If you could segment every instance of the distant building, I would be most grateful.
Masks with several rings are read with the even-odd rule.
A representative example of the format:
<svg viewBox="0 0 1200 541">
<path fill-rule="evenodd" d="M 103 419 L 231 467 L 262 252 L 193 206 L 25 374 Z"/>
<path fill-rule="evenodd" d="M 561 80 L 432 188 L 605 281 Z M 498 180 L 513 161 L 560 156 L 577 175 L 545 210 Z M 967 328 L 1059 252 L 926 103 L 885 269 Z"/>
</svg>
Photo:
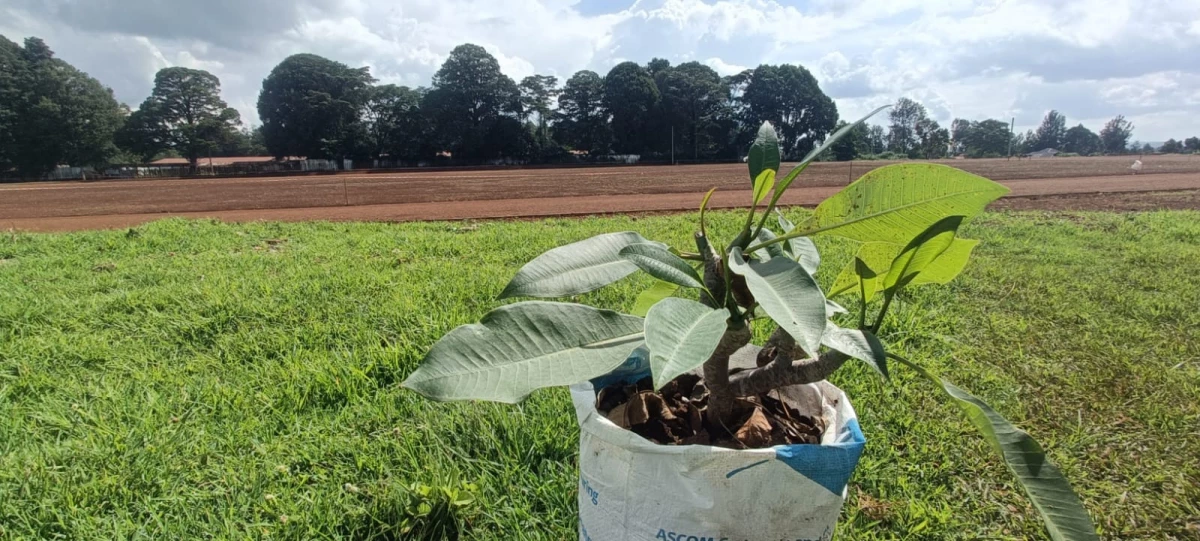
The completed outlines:
<svg viewBox="0 0 1200 541">
<path fill-rule="evenodd" d="M 1061 152 L 1057 150 L 1052 148 L 1048 148 L 1026 154 L 1025 153 L 1025 157 L 1032 158 L 1050 158 L 1054 157 Z"/>
</svg>

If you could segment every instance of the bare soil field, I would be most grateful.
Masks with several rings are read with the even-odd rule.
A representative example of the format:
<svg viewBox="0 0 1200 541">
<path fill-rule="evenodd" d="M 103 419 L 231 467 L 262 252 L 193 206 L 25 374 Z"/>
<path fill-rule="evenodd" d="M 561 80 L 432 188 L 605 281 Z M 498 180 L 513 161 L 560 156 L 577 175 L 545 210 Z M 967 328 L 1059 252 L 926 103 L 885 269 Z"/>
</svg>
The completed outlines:
<svg viewBox="0 0 1200 541">
<path fill-rule="evenodd" d="M 46 182 L 0 185 L 0 228 L 58 230 L 121 227 L 173 215 L 240 220 L 401 220 L 491 218 L 685 210 L 696 206 L 700 193 L 717 186 L 716 206 L 739 206 L 749 183 L 744 164 L 713 165 L 605 167 L 564 169 L 524 169 L 383 173 L 350 172 L 336 175 L 283 177 L 81 182 Z M 1064 158 L 1037 160 L 946 160 L 941 162 L 1000 181 L 1013 188 L 1013 196 L 1026 197 L 1113 192 L 1141 192 L 1200 189 L 1200 156 L 1146 156 L 1142 175 L 1131 175 L 1132 157 Z M 814 163 L 784 200 L 787 205 L 812 205 L 869 170 L 896 162 Z M 1113 201 L 1111 194 L 1086 204 L 1090 206 Z"/>
</svg>

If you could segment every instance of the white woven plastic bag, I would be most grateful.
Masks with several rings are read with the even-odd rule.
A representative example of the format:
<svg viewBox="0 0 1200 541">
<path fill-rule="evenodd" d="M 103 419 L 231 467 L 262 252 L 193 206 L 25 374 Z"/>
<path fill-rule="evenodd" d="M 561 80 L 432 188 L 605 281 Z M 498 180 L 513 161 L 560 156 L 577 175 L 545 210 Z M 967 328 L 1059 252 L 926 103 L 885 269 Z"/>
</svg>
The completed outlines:
<svg viewBox="0 0 1200 541">
<path fill-rule="evenodd" d="M 580 442 L 579 533 L 580 541 L 790 541 L 831 539 L 845 494 L 845 488 L 865 444 L 854 410 L 842 390 L 826 382 L 789 388 L 789 397 L 806 411 L 822 411 L 827 428 L 821 445 L 791 445 L 755 450 L 733 450 L 708 446 L 668 446 L 656 444 L 615 425 L 596 410 L 594 384 L 609 384 L 598 380 L 570 387 L 581 430 Z"/>
</svg>

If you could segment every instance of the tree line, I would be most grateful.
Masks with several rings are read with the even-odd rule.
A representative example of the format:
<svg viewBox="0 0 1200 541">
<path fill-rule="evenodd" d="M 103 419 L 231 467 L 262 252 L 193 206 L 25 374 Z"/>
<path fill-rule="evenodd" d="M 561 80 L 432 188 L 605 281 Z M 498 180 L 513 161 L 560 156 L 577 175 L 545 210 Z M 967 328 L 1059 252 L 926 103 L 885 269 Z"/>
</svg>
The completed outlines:
<svg viewBox="0 0 1200 541">
<path fill-rule="evenodd" d="M 665 59 L 617 64 L 604 75 L 583 69 L 562 82 L 550 75 L 532 75 L 517 82 L 502 72 L 496 59 L 479 45 L 465 44 L 454 48 L 426 88 L 378 83 L 366 67 L 354 67 L 309 53 L 284 58 L 264 79 L 256 107 L 262 125 L 250 130 L 220 96 L 220 80 L 210 72 L 182 67 L 163 68 L 156 74 L 151 94 L 134 111 L 117 101 L 109 88 L 59 59 L 40 38 L 26 38 L 23 47 L 0 35 L 0 172 L 35 178 L 63 164 L 96 167 L 117 163 L 144 163 L 165 156 L 186 158 L 194 168 L 202 157 L 262 155 L 334 159 L 375 160 L 394 164 L 449 160 L 453 163 L 514 162 L 550 163 L 571 160 L 573 155 L 638 155 L 644 160 L 735 161 L 743 158 L 758 125 L 767 120 L 776 126 L 785 160 L 800 158 L 845 122 L 809 70 L 796 64 L 762 65 L 725 78 L 710 67 L 695 61 L 673 65 Z M 1014 136 L 1002 120 L 956 120 L 943 129 L 919 102 L 904 98 L 889 111 L 886 125 L 863 125 L 830 149 L 827 159 L 894 158 L 940 158 L 952 154 L 983 157 L 1019 154 L 1049 148 L 1085 155 L 1125 153 L 1134 126 L 1118 115 L 1097 134 L 1081 125 L 1067 129 L 1064 115 L 1052 110 L 1038 129 Z M 1200 139 L 1194 138 L 1164 144 L 1164 152 L 1200 151 Z"/>
</svg>

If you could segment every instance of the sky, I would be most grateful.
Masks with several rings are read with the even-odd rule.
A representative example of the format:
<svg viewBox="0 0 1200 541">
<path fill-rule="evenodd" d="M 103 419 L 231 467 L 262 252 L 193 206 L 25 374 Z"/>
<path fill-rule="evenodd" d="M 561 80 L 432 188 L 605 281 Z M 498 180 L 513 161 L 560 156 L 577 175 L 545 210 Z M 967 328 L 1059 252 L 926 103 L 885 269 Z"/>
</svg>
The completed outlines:
<svg viewBox="0 0 1200 541">
<path fill-rule="evenodd" d="M 799 64 L 811 69 L 844 118 L 857 118 L 877 106 L 908 96 L 921 102 L 947 128 L 951 119 L 1015 118 L 1018 131 L 1035 127 L 1048 110 L 1058 109 L 1071 125 L 1082 123 L 1097 132 L 1109 118 L 1122 113 L 1135 124 L 1134 139 L 1152 142 L 1200 135 L 1200 0 L 302 0 L 1 0 L 0 33 L 15 41 L 31 35 L 44 39 L 57 55 L 111 87 L 119 100 L 135 108 L 149 93 L 156 70 L 177 65 L 208 70 L 221 78 L 223 96 L 250 125 L 258 122 L 255 104 L 262 80 L 277 63 L 292 53 L 314 53 L 354 66 L 367 66 L 381 82 L 424 87 L 455 45 L 468 42 L 481 45 L 497 58 L 504 72 L 516 80 L 535 73 L 555 75 L 564 80 L 577 70 L 590 69 L 604 75 L 615 63 L 665 58 L 675 64 L 696 59 L 725 76 L 759 64 Z"/>
</svg>

